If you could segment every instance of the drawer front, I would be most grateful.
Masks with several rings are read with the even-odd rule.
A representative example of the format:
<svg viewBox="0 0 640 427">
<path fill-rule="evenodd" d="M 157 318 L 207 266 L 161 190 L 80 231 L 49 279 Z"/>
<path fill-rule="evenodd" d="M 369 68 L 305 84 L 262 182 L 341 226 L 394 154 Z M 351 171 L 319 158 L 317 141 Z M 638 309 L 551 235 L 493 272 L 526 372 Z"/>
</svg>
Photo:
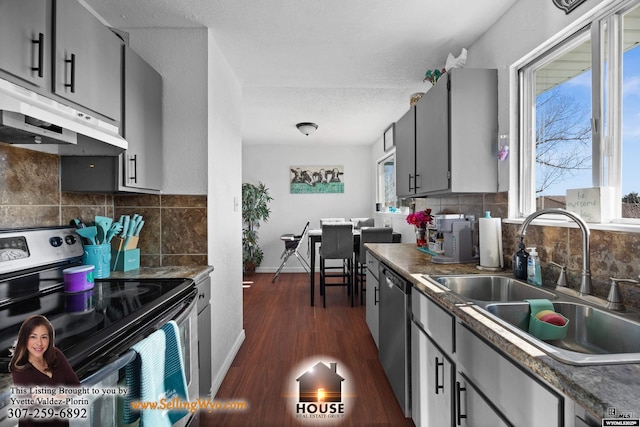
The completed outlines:
<svg viewBox="0 0 640 427">
<path fill-rule="evenodd" d="M 422 327 L 435 342 L 441 347 L 443 351 L 449 355 L 453 354 L 454 336 L 454 317 L 426 296 L 420 292 L 413 292 L 411 296 L 411 301 L 413 320 Z"/>
<path fill-rule="evenodd" d="M 379 277 L 379 261 L 376 257 L 372 255 L 370 251 L 367 251 L 366 254 L 367 267 L 368 269 L 374 276 L 377 280 Z"/>
<path fill-rule="evenodd" d="M 538 381 L 486 343 L 462 324 L 458 323 L 456 327 L 456 346 L 458 369 L 464 371 L 488 399 L 515 425 L 520 427 L 555 426 L 561 426 L 563 421 L 561 417 L 563 401 L 562 397 Z"/>
</svg>

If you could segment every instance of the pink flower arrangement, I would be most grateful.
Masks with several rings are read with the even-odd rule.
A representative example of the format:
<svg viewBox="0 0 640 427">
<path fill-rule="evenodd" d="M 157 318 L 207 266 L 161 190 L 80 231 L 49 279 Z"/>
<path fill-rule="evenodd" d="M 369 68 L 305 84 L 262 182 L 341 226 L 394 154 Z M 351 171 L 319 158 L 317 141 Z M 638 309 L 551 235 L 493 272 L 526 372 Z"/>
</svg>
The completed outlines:
<svg viewBox="0 0 640 427">
<path fill-rule="evenodd" d="M 407 223 L 413 225 L 417 228 L 426 228 L 427 224 L 432 224 L 433 218 L 431 215 L 431 209 L 426 209 L 426 210 L 413 213 L 409 214 L 406 219 Z"/>
</svg>

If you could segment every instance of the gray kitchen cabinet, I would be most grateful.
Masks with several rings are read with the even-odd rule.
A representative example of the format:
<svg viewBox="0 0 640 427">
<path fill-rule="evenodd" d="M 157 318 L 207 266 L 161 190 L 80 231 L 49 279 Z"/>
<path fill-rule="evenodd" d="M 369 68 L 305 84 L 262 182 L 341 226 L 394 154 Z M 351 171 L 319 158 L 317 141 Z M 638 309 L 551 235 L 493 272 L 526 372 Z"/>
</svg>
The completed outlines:
<svg viewBox="0 0 640 427">
<path fill-rule="evenodd" d="M 485 425 L 489 426 L 504 425 L 512 425 L 520 427 L 553 426 L 564 426 L 564 398 L 492 347 L 463 324 L 458 322 L 455 330 L 457 373 L 457 397 L 456 419 L 463 414 L 467 426 Z M 496 417 L 497 423 L 484 423 L 490 411 Z"/>
<path fill-rule="evenodd" d="M 456 426 L 467 427 L 515 427 L 491 402 L 486 399 L 480 390 L 476 387 L 474 383 L 470 380 L 461 372 L 456 372 L 456 391 L 455 389 L 457 405 L 456 408 L 455 420 Z"/>
<path fill-rule="evenodd" d="M 198 361 L 199 383 L 199 396 L 204 397 L 211 397 L 212 374 L 211 357 L 212 350 L 211 329 L 211 321 L 212 317 L 210 301 L 211 297 L 211 280 L 208 275 L 205 279 L 197 283 L 198 295 L 197 307 L 198 313 Z"/>
<path fill-rule="evenodd" d="M 438 81 L 396 124 L 396 159 L 401 159 L 400 167 L 396 166 L 396 181 L 397 195 L 406 197 L 458 193 L 473 193 L 494 192 L 498 189 L 497 174 L 497 71 L 488 69 L 452 69 L 441 77 Z M 414 133 L 411 135 L 411 124 L 414 120 Z M 412 170 L 411 155 L 415 162 Z M 398 138 L 398 127 L 402 136 Z"/>
<path fill-rule="evenodd" d="M 157 193 L 162 190 L 162 169 L 163 165 L 162 148 L 162 98 L 163 84 L 161 75 L 156 71 L 129 47 L 124 46 L 125 69 L 124 76 L 124 106 L 122 126 L 124 138 L 128 141 L 128 149 L 117 157 L 79 156 L 61 156 L 61 187 L 63 191 L 92 192 L 126 192 Z"/>
<path fill-rule="evenodd" d="M 163 139 L 162 124 L 162 104 L 163 84 L 161 75 L 129 47 L 125 45 L 124 50 L 125 71 L 124 76 L 124 106 L 123 135 L 129 144 L 127 151 L 122 154 L 123 186 L 140 189 L 157 190 L 162 190 L 162 168 L 163 164 L 162 143 Z"/>
<path fill-rule="evenodd" d="M 366 310 L 365 314 L 366 318 L 366 322 L 374 340 L 376 347 L 379 347 L 379 260 L 368 251 L 367 250 L 366 257 L 367 264 L 366 279 L 366 284 L 367 290 L 365 294 L 366 296 Z"/>
<path fill-rule="evenodd" d="M 52 44 L 51 17 L 51 1 L 43 0 L 0 0 L 0 69 L 10 75 L 9 79 L 16 84 L 27 82 L 38 87 L 47 87 L 47 82 L 51 80 L 51 61 L 50 57 Z"/>
<path fill-rule="evenodd" d="M 395 123 L 394 134 L 396 148 L 395 159 L 396 181 L 396 196 L 410 196 L 415 195 L 416 189 L 416 171 L 415 118 L 415 106 L 413 106 Z"/>
<path fill-rule="evenodd" d="M 54 77 L 53 92 L 59 96 L 82 106 L 117 122 L 121 121 L 121 110 L 122 40 L 106 27 L 76 0 L 56 0 L 54 6 L 55 45 L 54 50 Z"/>
<path fill-rule="evenodd" d="M 441 427 L 454 425 L 454 379 L 455 366 L 453 359 L 453 333 L 454 321 L 452 316 L 423 294 L 419 292 L 413 292 L 411 299 L 412 314 L 411 331 L 411 385 L 412 407 L 411 411 L 412 419 L 416 427 Z"/>
</svg>

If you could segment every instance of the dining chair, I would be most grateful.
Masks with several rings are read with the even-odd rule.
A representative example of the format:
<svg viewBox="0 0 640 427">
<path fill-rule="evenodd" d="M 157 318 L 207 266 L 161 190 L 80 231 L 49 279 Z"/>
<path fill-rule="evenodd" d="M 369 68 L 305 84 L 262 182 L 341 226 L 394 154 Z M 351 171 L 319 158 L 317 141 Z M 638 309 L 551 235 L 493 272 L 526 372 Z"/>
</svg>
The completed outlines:
<svg viewBox="0 0 640 427">
<path fill-rule="evenodd" d="M 285 248 L 281 256 L 282 262 L 275 274 L 272 281 L 273 284 L 285 265 L 289 258 L 293 255 L 298 259 L 306 272 L 310 273 L 311 268 L 306 260 L 300 256 L 298 251 L 309 229 L 310 222 L 307 222 L 301 234 L 300 235 L 286 234 L 281 235 L 280 239 L 284 242 Z"/>
<path fill-rule="evenodd" d="M 353 224 L 355 230 L 359 230 L 364 227 L 373 227 L 375 226 L 375 222 L 374 218 L 351 218 L 350 220 Z"/>
<path fill-rule="evenodd" d="M 366 251 L 364 247 L 366 243 L 393 243 L 392 228 L 388 227 L 363 227 L 360 232 L 360 239 L 358 251 L 356 255 L 356 263 L 355 286 L 356 294 L 358 290 L 360 286 L 360 304 L 363 304 L 365 291 L 367 262 L 366 259 Z"/>
<path fill-rule="evenodd" d="M 345 218 L 319 218 L 320 226 L 321 227 L 326 223 L 330 223 L 345 222 Z"/>
<path fill-rule="evenodd" d="M 354 303 L 353 286 L 353 254 L 354 248 L 352 223 L 348 222 L 329 222 L 322 225 L 322 239 L 320 247 L 320 289 L 323 300 L 323 307 L 326 307 L 326 287 L 337 286 L 346 286 L 351 299 L 351 307 Z M 326 260 L 342 260 L 342 266 L 338 267 L 327 266 Z M 337 278 L 343 279 L 339 282 L 328 282 L 327 279 L 335 279 Z M 339 272 L 331 272 L 338 269 L 342 271 Z"/>
</svg>

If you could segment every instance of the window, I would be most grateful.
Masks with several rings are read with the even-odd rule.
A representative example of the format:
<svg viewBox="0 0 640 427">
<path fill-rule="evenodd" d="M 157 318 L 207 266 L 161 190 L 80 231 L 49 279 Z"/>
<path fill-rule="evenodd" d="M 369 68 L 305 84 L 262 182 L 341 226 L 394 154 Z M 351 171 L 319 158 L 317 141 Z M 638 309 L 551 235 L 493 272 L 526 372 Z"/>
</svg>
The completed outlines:
<svg viewBox="0 0 640 427">
<path fill-rule="evenodd" d="M 526 215 L 534 210 L 549 207 L 565 207 L 566 189 L 602 186 L 608 186 L 614 189 L 616 199 L 622 201 L 616 204 L 614 214 L 616 218 L 640 218 L 640 168 L 636 167 L 640 160 L 640 33 L 640 9 L 638 0 L 622 2 L 619 9 L 597 19 L 519 69 L 521 150 L 520 167 L 520 215 Z"/>
<path fill-rule="evenodd" d="M 381 212 L 400 212 L 402 208 L 408 206 L 408 200 L 396 197 L 395 174 L 395 151 L 393 150 L 390 154 L 378 161 L 377 172 L 378 181 L 377 184 L 377 201 L 380 205 Z"/>
</svg>

